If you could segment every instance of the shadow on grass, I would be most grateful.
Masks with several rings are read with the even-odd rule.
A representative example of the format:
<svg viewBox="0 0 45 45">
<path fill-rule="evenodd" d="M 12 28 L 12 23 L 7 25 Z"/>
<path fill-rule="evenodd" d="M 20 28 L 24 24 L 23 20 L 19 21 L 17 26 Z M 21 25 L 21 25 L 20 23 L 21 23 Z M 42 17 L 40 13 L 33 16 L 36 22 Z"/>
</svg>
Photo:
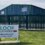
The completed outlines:
<svg viewBox="0 0 45 45">
<path fill-rule="evenodd" d="M 29 45 L 33 43 L 25 42 L 21 42 L 19 43 L 15 43 L 7 44 L 9 43 L 5 44 L 0 44 L 1 45 Z"/>
</svg>

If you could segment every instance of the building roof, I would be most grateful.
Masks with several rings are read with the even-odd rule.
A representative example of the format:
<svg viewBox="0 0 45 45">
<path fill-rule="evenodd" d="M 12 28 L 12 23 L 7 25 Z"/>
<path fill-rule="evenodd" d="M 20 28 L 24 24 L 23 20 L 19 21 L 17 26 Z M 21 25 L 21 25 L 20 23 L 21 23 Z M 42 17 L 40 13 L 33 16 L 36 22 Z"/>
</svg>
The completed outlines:
<svg viewBox="0 0 45 45">
<path fill-rule="evenodd" d="M 0 15 L 45 15 L 45 9 L 32 5 L 28 5 L 20 4 L 13 4 L 5 8 L 0 11 Z"/>
</svg>

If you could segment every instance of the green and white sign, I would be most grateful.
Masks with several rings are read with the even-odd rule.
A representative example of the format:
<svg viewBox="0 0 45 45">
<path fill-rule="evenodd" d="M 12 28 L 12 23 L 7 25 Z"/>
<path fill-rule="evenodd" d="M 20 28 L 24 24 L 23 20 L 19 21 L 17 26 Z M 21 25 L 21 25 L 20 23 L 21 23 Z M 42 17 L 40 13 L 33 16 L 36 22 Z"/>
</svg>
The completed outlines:
<svg viewBox="0 0 45 45">
<path fill-rule="evenodd" d="M 0 38 L 18 38 L 18 34 L 19 36 L 18 32 L 19 26 L 17 25 L 0 25 Z"/>
</svg>

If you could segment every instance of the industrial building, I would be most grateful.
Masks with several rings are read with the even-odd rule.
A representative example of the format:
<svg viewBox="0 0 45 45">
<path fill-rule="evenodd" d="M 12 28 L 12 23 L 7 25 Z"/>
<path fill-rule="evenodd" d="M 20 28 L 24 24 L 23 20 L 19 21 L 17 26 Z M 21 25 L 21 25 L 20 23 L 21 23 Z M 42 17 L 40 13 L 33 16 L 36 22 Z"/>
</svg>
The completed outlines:
<svg viewBox="0 0 45 45">
<path fill-rule="evenodd" d="M 13 4 L 1 10 L 0 11 L 0 24 L 19 24 L 19 28 L 25 29 L 23 28 L 30 29 L 44 29 L 45 27 L 45 9 L 32 5 L 28 5 L 18 4 Z"/>
</svg>

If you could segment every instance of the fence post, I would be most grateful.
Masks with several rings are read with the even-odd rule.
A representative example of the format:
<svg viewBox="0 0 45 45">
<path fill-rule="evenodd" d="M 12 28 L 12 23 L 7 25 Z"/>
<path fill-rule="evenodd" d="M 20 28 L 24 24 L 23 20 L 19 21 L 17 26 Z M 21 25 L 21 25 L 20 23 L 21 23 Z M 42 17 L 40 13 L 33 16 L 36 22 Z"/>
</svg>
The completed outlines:
<svg viewBox="0 0 45 45">
<path fill-rule="evenodd" d="M 10 23 L 10 16 L 7 16 L 7 19 L 9 25 Z"/>
<path fill-rule="evenodd" d="M 28 15 L 26 15 L 26 29 L 28 29 Z"/>
</svg>

